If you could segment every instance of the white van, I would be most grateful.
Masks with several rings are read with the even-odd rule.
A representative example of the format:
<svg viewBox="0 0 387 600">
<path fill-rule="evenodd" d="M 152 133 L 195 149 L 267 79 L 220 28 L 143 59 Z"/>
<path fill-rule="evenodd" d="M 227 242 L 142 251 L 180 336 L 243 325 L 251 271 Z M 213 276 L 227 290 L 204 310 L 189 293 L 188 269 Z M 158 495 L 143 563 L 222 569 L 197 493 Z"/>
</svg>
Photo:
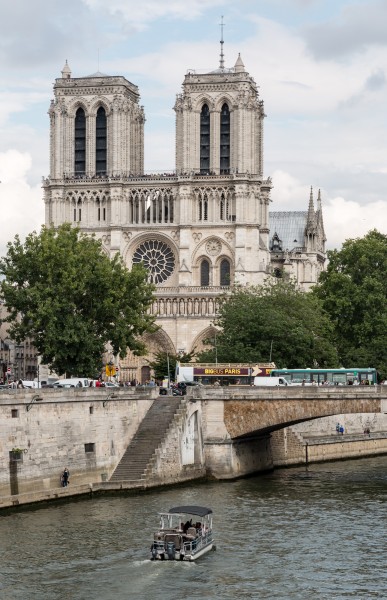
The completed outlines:
<svg viewBox="0 0 387 600">
<path fill-rule="evenodd" d="M 76 378 L 61 379 L 53 383 L 53 387 L 57 388 L 82 387 L 89 387 L 89 379 L 85 378 L 78 377 Z"/>
<path fill-rule="evenodd" d="M 27 380 L 23 380 L 22 383 L 24 388 L 35 389 L 40 388 L 41 386 L 37 381 Z"/>
<path fill-rule="evenodd" d="M 283 377 L 275 377 L 259 376 L 254 378 L 254 386 L 285 386 L 290 385 L 288 381 Z"/>
</svg>

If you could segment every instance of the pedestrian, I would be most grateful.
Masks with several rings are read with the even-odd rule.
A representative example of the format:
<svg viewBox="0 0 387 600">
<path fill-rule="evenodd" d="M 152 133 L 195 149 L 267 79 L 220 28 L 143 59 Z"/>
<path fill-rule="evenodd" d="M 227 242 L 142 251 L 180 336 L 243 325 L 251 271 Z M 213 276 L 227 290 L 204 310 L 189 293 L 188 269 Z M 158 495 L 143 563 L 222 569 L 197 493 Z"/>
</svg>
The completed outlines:
<svg viewBox="0 0 387 600">
<path fill-rule="evenodd" d="M 340 424 L 339 421 L 336 425 L 336 431 L 338 435 L 340 432 Z"/>
<path fill-rule="evenodd" d="M 24 387 L 23 383 L 21 379 L 19 379 L 17 384 L 17 388 L 20 389 L 24 388 Z"/>
<path fill-rule="evenodd" d="M 69 483 L 69 478 L 70 474 L 68 469 L 67 466 L 64 470 L 62 475 L 63 479 L 63 487 L 67 487 L 70 482 Z"/>
<path fill-rule="evenodd" d="M 340 434 L 343 435 L 344 433 L 344 426 L 342 425 L 340 425 Z"/>
</svg>

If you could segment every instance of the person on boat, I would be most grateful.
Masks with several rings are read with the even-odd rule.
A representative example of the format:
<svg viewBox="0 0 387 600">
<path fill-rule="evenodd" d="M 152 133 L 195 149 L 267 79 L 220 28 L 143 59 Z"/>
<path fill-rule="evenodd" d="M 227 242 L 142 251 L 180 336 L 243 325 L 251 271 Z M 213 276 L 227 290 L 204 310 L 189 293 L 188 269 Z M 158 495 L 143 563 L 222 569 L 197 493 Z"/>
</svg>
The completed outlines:
<svg viewBox="0 0 387 600">
<path fill-rule="evenodd" d="M 190 521 L 187 520 L 185 524 L 184 523 L 183 531 L 184 533 L 188 533 L 187 532 L 190 527 L 192 527 L 192 517 Z"/>
</svg>

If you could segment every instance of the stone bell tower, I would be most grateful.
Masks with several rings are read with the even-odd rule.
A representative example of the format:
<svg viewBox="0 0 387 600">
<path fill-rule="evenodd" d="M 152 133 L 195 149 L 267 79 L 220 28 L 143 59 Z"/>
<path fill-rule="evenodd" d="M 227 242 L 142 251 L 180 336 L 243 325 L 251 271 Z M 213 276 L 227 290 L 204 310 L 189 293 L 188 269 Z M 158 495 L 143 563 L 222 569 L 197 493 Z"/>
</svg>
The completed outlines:
<svg viewBox="0 0 387 600">
<path fill-rule="evenodd" d="M 262 177 L 263 173 L 263 122 L 264 116 L 263 101 L 259 100 L 258 90 L 255 81 L 246 71 L 240 54 L 233 68 L 225 69 L 223 57 L 218 69 L 205 73 L 200 73 L 190 70 L 185 77 L 182 94 L 178 94 L 175 106 L 176 116 L 176 167 L 178 171 L 217 175 L 232 173 L 244 173 Z"/>
</svg>

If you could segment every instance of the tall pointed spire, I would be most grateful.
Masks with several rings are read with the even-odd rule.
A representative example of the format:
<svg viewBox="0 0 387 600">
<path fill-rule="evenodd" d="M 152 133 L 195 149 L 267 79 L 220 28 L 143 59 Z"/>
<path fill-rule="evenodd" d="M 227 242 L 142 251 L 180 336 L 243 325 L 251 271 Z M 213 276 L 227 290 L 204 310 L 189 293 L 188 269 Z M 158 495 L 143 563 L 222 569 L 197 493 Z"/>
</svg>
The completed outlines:
<svg viewBox="0 0 387 600">
<path fill-rule="evenodd" d="M 314 204 L 313 195 L 313 188 L 311 187 L 309 203 L 308 209 L 307 222 L 307 228 L 310 227 L 314 227 L 316 223 L 315 216 Z"/>
<path fill-rule="evenodd" d="M 317 225 L 319 228 L 321 237 L 323 244 L 326 240 L 323 218 L 322 205 L 321 195 L 321 191 L 320 188 L 318 192 L 317 205 L 317 212 L 316 210 L 317 218 Z"/>
<path fill-rule="evenodd" d="M 224 57 L 223 48 L 224 44 L 223 33 L 224 26 L 223 19 L 223 15 L 221 18 L 221 25 L 220 23 L 221 31 L 221 38 L 220 42 L 221 46 L 220 59 L 220 69 L 223 70 L 224 70 Z"/>
<path fill-rule="evenodd" d="M 318 192 L 317 205 L 317 210 L 321 211 L 322 207 L 321 198 L 321 191 L 319 188 Z"/>
</svg>

